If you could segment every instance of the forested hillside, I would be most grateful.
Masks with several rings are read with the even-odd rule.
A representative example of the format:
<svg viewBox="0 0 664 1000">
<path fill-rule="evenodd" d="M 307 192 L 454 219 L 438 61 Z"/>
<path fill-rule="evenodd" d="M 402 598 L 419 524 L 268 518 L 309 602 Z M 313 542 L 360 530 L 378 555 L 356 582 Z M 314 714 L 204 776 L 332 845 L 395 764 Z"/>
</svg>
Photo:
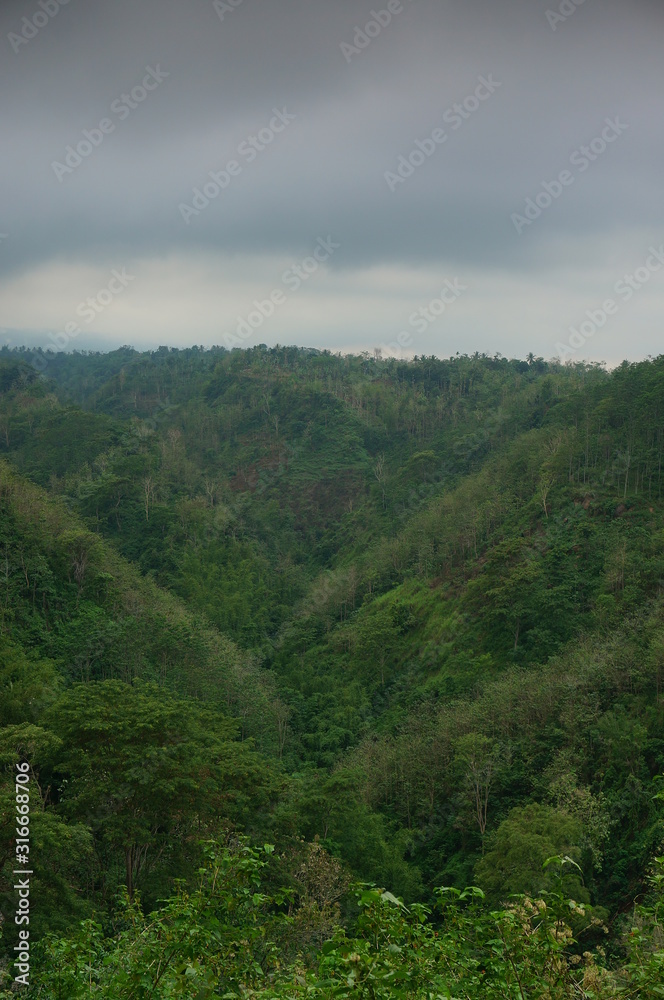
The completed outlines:
<svg viewBox="0 0 664 1000">
<path fill-rule="evenodd" d="M 262 345 L 252 349 L 46 354 L 36 369 L 27 350 L 0 350 L 0 814 L 2 961 L 9 987 L 14 937 L 15 822 L 13 773 L 19 761 L 31 765 L 32 997 L 175 997 L 599 997 L 664 995 L 660 856 L 664 842 L 664 356 L 616 368 L 474 355 L 404 361 Z"/>
</svg>

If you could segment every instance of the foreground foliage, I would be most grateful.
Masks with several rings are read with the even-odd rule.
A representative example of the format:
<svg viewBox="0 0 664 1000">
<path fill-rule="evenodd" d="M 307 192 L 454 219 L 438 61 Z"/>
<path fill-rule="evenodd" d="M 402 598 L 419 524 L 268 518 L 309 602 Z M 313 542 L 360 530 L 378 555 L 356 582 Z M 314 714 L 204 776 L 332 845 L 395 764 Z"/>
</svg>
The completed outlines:
<svg viewBox="0 0 664 1000">
<path fill-rule="evenodd" d="M 232 846 L 208 845 L 197 888 L 188 891 L 184 886 L 158 910 L 145 917 L 137 900 L 124 899 L 116 918 L 116 936 L 107 938 L 94 918 L 83 922 L 75 937 L 46 939 L 36 951 L 32 985 L 23 995 L 44 1000 L 80 1000 L 91 996 L 113 1000 L 197 1000 L 238 997 L 275 998 L 410 998 L 414 1000 L 471 1000 L 482 998 L 557 1000 L 576 998 L 658 997 L 664 993 L 664 946 L 660 924 L 664 908 L 661 894 L 635 909 L 625 943 L 626 959 L 617 972 L 608 967 L 605 950 L 598 942 L 606 928 L 587 905 L 580 905 L 565 895 L 566 873 L 575 863 L 557 856 L 547 863 L 558 868 L 553 888 L 536 897 L 516 896 L 503 908 L 489 909 L 480 889 L 439 889 L 434 908 L 415 903 L 409 907 L 388 891 L 367 885 L 355 886 L 354 895 L 359 913 L 348 932 L 340 925 L 308 964 L 301 955 L 283 961 L 293 918 L 285 912 L 288 892 L 261 892 L 261 874 L 274 850 L 269 844 L 259 851 L 241 843 Z"/>
</svg>

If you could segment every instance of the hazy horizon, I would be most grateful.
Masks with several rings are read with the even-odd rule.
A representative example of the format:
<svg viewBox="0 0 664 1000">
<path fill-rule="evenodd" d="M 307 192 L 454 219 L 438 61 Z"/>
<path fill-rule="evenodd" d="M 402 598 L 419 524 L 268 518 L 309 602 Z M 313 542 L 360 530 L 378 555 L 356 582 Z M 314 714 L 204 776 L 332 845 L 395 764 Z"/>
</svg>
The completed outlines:
<svg viewBox="0 0 664 1000">
<path fill-rule="evenodd" d="M 9 0 L 0 13 L 2 44 L 0 116 L 7 136 L 4 197 L 0 210 L 0 344 L 109 350 L 130 342 L 143 348 L 291 344 L 347 353 L 373 352 L 402 357 L 483 353 L 619 363 L 658 354 L 664 298 L 664 224 L 659 165 L 664 151 L 657 109 L 664 78 L 660 54 L 664 11 L 652 2 L 513 0 L 499 9 L 482 0 L 455 9 L 426 0 L 395 0 L 357 7 L 291 0 L 277 7 L 262 0 L 207 0 L 86 8 L 73 0 Z"/>
</svg>

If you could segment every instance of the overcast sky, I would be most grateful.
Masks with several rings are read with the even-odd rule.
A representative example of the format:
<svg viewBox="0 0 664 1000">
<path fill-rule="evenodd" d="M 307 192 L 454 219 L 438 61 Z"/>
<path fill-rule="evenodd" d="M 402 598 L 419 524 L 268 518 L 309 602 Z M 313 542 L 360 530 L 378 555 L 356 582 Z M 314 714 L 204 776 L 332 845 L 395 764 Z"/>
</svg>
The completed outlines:
<svg viewBox="0 0 664 1000">
<path fill-rule="evenodd" d="M 602 360 L 610 364 L 661 353 L 664 306 L 664 131 L 662 127 L 664 4 L 648 0 L 467 0 L 453 4 L 426 0 L 162 0 L 67 0 L 4 0 L 0 12 L 0 126 L 4 140 L 0 233 L 0 341 L 62 347 L 294 344 L 337 350 L 447 356 L 460 351 Z"/>
</svg>

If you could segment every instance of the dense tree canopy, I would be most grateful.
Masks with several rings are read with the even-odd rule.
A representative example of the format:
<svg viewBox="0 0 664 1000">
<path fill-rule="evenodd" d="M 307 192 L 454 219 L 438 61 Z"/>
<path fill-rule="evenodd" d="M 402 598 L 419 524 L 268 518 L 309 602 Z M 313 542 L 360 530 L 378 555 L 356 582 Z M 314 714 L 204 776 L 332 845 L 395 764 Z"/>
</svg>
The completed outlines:
<svg viewBox="0 0 664 1000">
<path fill-rule="evenodd" d="M 664 356 L 617 368 L 475 355 L 402 361 L 260 345 L 245 351 L 220 349 L 47 353 L 35 370 L 29 351 L 0 349 L 0 910 L 3 916 L 0 971 L 6 978 L 13 942 L 13 772 L 20 761 L 30 768 L 35 931 L 42 970 L 34 996 L 233 996 L 246 987 L 267 996 L 501 996 L 658 995 L 657 862 L 664 844 L 664 566 Z M 548 919 L 568 896 L 589 916 L 564 919 L 553 949 Z M 492 920 L 504 929 L 499 957 L 488 935 Z M 456 969 L 446 967 L 453 943 L 465 956 Z M 642 908 L 632 931 L 628 917 L 636 900 Z M 532 986 L 521 994 L 516 969 Z M 216 862 L 200 853 L 213 841 Z M 477 894 L 453 896 L 476 882 Z"/>
</svg>

